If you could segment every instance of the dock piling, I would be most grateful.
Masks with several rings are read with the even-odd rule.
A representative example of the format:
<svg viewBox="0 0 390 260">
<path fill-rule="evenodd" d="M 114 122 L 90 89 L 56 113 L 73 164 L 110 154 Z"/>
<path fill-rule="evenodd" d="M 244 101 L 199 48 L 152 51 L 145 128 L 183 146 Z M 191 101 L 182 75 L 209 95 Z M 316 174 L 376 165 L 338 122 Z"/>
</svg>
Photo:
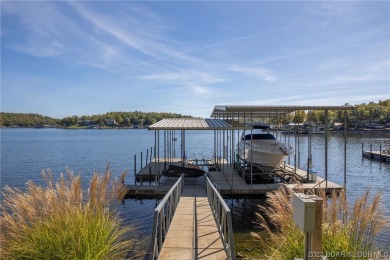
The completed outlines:
<svg viewBox="0 0 390 260">
<path fill-rule="evenodd" d="M 136 169 L 136 155 L 134 155 L 134 183 L 136 186 L 136 172 L 137 174 Z"/>
<path fill-rule="evenodd" d="M 147 149 L 147 153 L 145 159 L 145 165 L 149 164 L 148 163 L 149 153 L 149 149 Z"/>
<path fill-rule="evenodd" d="M 372 151 L 372 142 L 370 145 L 370 156 L 372 160 L 374 157 Z"/>
</svg>

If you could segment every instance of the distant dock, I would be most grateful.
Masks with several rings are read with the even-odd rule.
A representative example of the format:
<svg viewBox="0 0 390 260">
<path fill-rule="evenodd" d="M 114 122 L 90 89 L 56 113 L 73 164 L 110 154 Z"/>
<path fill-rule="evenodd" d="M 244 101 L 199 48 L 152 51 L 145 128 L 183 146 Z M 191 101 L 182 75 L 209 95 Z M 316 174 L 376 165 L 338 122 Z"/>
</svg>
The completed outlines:
<svg viewBox="0 0 390 260">
<path fill-rule="evenodd" d="M 381 162 L 390 162 L 390 154 L 386 153 L 383 153 L 383 151 L 364 151 L 362 155 L 363 155 L 364 158 L 367 158 L 373 160 L 377 160 Z"/>
<path fill-rule="evenodd" d="M 362 156 L 365 158 L 382 162 L 390 162 L 390 142 L 386 141 L 383 144 L 381 143 L 370 144 L 369 149 L 370 150 L 365 150 L 365 147 L 363 142 L 362 144 Z"/>
</svg>

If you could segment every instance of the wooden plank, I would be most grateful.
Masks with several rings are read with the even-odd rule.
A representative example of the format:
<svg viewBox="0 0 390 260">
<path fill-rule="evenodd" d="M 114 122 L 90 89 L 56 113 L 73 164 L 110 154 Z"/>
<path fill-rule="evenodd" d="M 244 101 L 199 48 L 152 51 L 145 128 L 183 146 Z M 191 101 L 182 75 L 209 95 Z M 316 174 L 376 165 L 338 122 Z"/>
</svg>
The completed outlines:
<svg viewBox="0 0 390 260">
<path fill-rule="evenodd" d="M 197 259 L 225 259 L 227 258 L 219 232 L 212 212 L 208 201 L 207 197 L 198 197 L 196 201 L 197 213 L 197 244 L 196 242 L 197 248 Z"/>
<path fill-rule="evenodd" d="M 277 190 L 281 185 L 291 189 L 300 189 L 309 190 L 315 188 L 325 188 L 325 183 L 323 178 L 318 175 L 316 183 L 303 183 L 289 184 L 281 183 L 259 184 L 253 184 L 251 190 L 251 185 L 246 183 L 244 180 L 231 165 L 224 165 L 225 173 L 218 171 L 209 172 L 208 175 L 212 183 L 216 185 L 216 187 L 222 195 L 245 195 L 253 194 L 264 195 L 271 191 Z M 342 189 L 344 188 L 342 186 L 328 180 L 328 191 Z M 300 169 L 296 169 L 297 175 L 302 178 L 306 178 L 307 172 Z M 286 165 L 286 173 L 292 174 L 295 170 L 292 166 Z M 232 181 L 231 180 L 233 176 L 233 185 L 231 185 Z"/>
<path fill-rule="evenodd" d="M 193 260 L 193 247 L 194 243 L 193 239 L 194 229 L 194 202 L 195 198 L 190 198 L 186 197 L 184 198 L 180 198 L 179 202 L 168 232 L 158 259 L 186 259 Z"/>
<path fill-rule="evenodd" d="M 204 185 L 190 184 L 185 185 L 182 198 L 181 197 L 168 232 L 167 237 L 164 242 L 163 247 L 158 259 L 202 259 L 221 260 L 227 258 L 217 226 L 207 198 L 204 189 Z M 194 206 L 196 207 L 196 217 L 194 214 L 195 211 Z M 196 219 L 196 225 L 193 224 Z"/>
<path fill-rule="evenodd" d="M 310 246 L 312 258 L 310 259 L 315 260 L 320 260 L 322 259 L 321 254 L 322 256 L 322 226 L 323 204 L 323 199 L 315 195 L 309 195 L 310 198 L 315 201 L 315 228 L 314 232 L 310 234 Z"/>
</svg>

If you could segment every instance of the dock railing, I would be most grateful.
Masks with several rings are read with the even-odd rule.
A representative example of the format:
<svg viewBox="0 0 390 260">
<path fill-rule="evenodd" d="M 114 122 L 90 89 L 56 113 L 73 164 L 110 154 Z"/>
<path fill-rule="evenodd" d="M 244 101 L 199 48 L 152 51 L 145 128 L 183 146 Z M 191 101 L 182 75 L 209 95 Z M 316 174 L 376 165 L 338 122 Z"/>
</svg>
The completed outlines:
<svg viewBox="0 0 390 260">
<path fill-rule="evenodd" d="M 212 212 L 213 212 L 222 241 L 225 251 L 229 259 L 235 260 L 234 240 L 233 233 L 232 223 L 231 212 L 229 208 L 217 190 L 211 182 L 209 178 L 205 174 L 205 184 L 206 192 Z"/>
<path fill-rule="evenodd" d="M 151 257 L 148 259 L 157 259 L 162 248 L 164 240 L 166 237 L 177 206 L 179 202 L 183 187 L 184 183 L 184 176 L 182 175 L 178 180 L 172 187 L 161 201 L 156 208 L 154 212 L 154 220 L 152 234 L 152 238 L 150 250 Z"/>
</svg>

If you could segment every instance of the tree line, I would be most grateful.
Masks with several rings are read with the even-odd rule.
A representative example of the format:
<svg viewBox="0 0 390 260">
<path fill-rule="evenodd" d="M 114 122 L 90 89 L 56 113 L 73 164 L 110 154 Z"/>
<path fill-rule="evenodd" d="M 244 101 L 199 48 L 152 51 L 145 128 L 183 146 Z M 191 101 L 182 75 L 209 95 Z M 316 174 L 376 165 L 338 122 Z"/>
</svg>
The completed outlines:
<svg viewBox="0 0 390 260">
<path fill-rule="evenodd" d="M 2 126 L 9 127 L 13 126 L 28 127 L 32 127 L 40 125 L 52 125 L 56 126 L 60 124 L 61 120 L 38 114 L 34 113 L 11 113 L 1 112 L 0 125 Z"/>
<path fill-rule="evenodd" d="M 0 125 L 7 127 L 13 126 L 32 127 L 47 125 L 64 127 L 96 125 L 99 126 L 117 126 L 130 127 L 136 125 L 142 127 L 153 124 L 164 118 L 175 118 L 192 117 L 175 113 L 157 112 L 147 112 L 135 111 L 133 112 L 108 112 L 104 114 L 90 116 L 86 115 L 78 116 L 76 115 L 59 119 L 32 113 L 9 113 L 1 112 Z M 348 125 L 361 126 L 370 125 L 376 123 L 383 124 L 390 123 L 390 99 L 382 101 L 358 104 L 354 110 L 347 110 L 347 121 Z M 287 124 L 291 122 L 301 123 L 310 121 L 319 124 L 324 124 L 325 118 L 325 111 L 317 110 L 315 111 L 301 111 L 298 113 L 285 115 L 281 117 L 272 119 L 271 123 L 277 125 L 282 124 Z M 337 122 L 344 123 L 344 111 L 328 111 L 328 122 L 333 123 Z"/>
<path fill-rule="evenodd" d="M 90 116 L 86 115 L 78 116 L 76 115 L 59 119 L 49 117 L 33 113 L 11 113 L 1 112 L 0 126 L 9 127 L 16 126 L 23 127 L 54 126 L 67 127 L 78 126 L 82 127 L 83 126 L 95 125 L 100 126 L 126 126 L 130 127 L 136 125 L 142 127 L 153 124 L 164 118 L 176 118 L 191 117 L 191 116 L 174 113 L 158 112 L 145 112 L 135 111 L 133 112 L 108 112 L 104 114 Z"/>
<path fill-rule="evenodd" d="M 363 103 L 355 106 L 355 109 L 351 110 L 346 110 L 345 113 L 346 113 L 347 125 L 352 126 L 360 127 L 373 125 L 378 124 L 384 125 L 385 124 L 390 123 L 390 99 L 383 101 L 376 102 Z M 276 118 L 271 119 L 271 123 L 275 125 L 286 125 L 290 123 L 298 123 L 311 122 L 324 125 L 325 123 L 325 110 L 314 110 L 312 111 L 301 111 L 289 114 L 284 115 Z M 344 123 L 344 110 L 328 110 L 328 123 Z M 343 106 L 349 106 L 348 103 Z"/>
</svg>

